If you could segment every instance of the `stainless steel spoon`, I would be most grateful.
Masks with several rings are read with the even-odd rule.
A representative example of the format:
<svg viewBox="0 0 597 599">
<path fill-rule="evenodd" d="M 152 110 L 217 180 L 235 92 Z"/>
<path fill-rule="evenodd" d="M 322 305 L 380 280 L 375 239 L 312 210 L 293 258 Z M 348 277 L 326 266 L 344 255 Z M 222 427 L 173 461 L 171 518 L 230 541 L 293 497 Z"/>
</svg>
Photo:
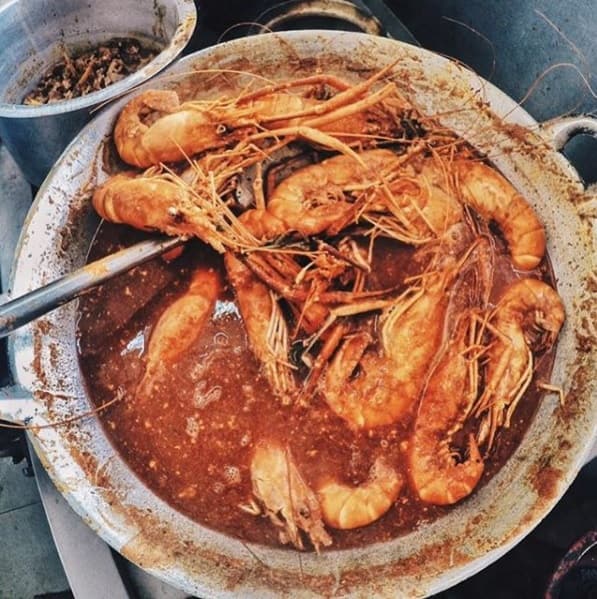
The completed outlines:
<svg viewBox="0 0 597 599">
<path fill-rule="evenodd" d="M 144 241 L 93 262 L 47 285 L 0 305 L 0 338 L 5 337 L 18 328 L 56 308 L 82 295 L 97 286 L 131 269 L 180 245 L 187 240 L 181 237 L 156 239 Z"/>
</svg>

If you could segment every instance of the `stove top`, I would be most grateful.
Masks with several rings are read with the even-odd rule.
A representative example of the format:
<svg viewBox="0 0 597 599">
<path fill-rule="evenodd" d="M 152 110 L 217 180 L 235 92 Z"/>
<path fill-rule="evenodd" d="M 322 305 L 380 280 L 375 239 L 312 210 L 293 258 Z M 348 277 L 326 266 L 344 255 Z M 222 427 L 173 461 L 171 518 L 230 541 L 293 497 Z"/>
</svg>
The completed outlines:
<svg viewBox="0 0 597 599">
<path fill-rule="evenodd" d="M 481 573 L 453 588 L 437 595 L 435 599 L 465 599 L 482 596 L 492 599 L 516 597 L 597 597 L 597 495 L 597 460 L 593 460 L 582 471 L 565 496 L 542 524 L 508 554 Z M 113 599 L 128 597 L 146 597 L 150 599 L 177 599 L 187 596 L 152 577 L 109 549 L 73 512 L 54 487 L 34 455 L 29 455 L 24 435 L 17 432 L 0 429 L 0 457 L 8 457 L 24 466 L 25 474 L 30 475 L 35 471 L 38 487 L 71 590 L 54 596 L 91 599 L 109 596 Z M 400 12 L 393 2 L 385 3 L 381 0 L 315 0 L 275 3 L 264 1 L 247 3 L 243 0 L 216 3 L 212 0 L 200 3 L 198 27 L 187 49 L 188 53 L 219 42 L 264 30 L 322 28 L 360 30 L 413 43 L 418 42 L 398 16 Z M 0 239 L 2 243 L 0 266 L 3 288 L 7 286 L 9 267 L 20 227 L 32 199 L 32 190 L 10 164 L 6 151 L 0 146 L 0 215 Z M 411 4 L 405 1 L 403 13 L 419 34 L 420 24 Z M 0 360 L 0 387 L 8 382 L 8 371 L 5 358 Z M 587 180 L 597 179 L 594 167 L 582 172 Z M 558 569 L 557 585 L 548 591 L 549 579 Z M 0 358 L 5 355 L 5 344 L 0 340 Z M 570 547 L 573 551 L 560 563 Z M 423 34 L 421 38 L 429 42 L 429 35 Z"/>
</svg>

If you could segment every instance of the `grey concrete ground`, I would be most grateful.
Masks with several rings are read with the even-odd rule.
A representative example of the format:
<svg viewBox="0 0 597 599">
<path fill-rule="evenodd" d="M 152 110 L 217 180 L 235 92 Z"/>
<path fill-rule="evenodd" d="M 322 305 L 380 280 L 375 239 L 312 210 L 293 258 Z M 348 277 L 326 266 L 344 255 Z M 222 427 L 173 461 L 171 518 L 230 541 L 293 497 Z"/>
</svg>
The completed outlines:
<svg viewBox="0 0 597 599">
<path fill-rule="evenodd" d="M 31 599 L 36 595 L 67 590 L 68 584 L 52 539 L 34 479 L 25 477 L 22 473 L 22 465 L 13 465 L 9 459 L 0 460 L 0 599 Z"/>
</svg>

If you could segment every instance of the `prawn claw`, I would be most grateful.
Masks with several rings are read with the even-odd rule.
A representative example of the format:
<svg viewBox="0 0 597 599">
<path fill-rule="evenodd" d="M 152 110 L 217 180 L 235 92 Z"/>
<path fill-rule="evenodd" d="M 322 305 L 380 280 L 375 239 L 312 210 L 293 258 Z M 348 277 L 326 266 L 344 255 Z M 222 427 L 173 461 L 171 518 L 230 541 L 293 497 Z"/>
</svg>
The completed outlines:
<svg viewBox="0 0 597 599">
<path fill-rule="evenodd" d="M 484 464 L 474 437 L 469 434 L 468 443 L 468 457 L 460 462 L 456 460 L 451 446 L 454 433 L 461 428 L 473 404 L 477 393 L 475 357 L 467 357 L 467 342 L 471 337 L 472 320 L 463 317 L 459 323 L 455 334 L 448 344 L 442 357 L 430 376 L 421 398 L 420 404 L 408 450 L 408 469 L 412 487 L 422 501 L 437 505 L 451 505 L 469 495 L 476 486 L 484 470 Z"/>
</svg>

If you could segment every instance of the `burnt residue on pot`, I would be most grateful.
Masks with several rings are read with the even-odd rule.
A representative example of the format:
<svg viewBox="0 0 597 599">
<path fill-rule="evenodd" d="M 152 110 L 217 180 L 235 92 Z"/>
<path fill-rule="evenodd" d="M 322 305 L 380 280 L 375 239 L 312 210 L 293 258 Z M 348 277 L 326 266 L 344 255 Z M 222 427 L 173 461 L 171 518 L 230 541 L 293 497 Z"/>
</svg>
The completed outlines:
<svg viewBox="0 0 597 599">
<path fill-rule="evenodd" d="M 295 552 L 291 560 L 295 562 L 294 573 L 271 564 L 259 546 L 245 546 L 248 560 L 239 560 L 218 552 L 211 551 L 197 544 L 183 532 L 171 529 L 159 514 L 127 505 L 122 489 L 111 477 L 111 469 L 99 461 L 92 453 L 80 449 L 81 435 L 76 426 L 69 425 L 65 434 L 72 439 L 71 457 L 93 478 L 96 491 L 114 508 L 114 515 L 105 517 L 114 518 L 114 525 L 123 517 L 139 532 L 118 549 L 124 556 L 143 567 L 157 573 L 182 570 L 188 573 L 194 573 L 197 579 L 205 578 L 205 571 L 217 571 L 220 588 L 230 593 L 266 587 L 274 594 L 293 594 L 307 591 L 318 596 L 333 596 L 356 592 L 365 587 L 372 594 L 390 597 L 393 592 L 385 581 L 418 576 L 422 562 L 433 556 L 433 569 L 426 572 L 428 576 L 438 575 L 444 570 L 463 566 L 470 561 L 470 542 L 468 536 L 475 529 L 484 527 L 485 514 L 478 513 L 463 536 L 426 545 L 418 553 L 400 561 L 381 565 L 362 565 L 355 562 L 351 568 L 343 570 L 332 561 L 326 560 L 329 570 L 327 574 L 313 575 L 306 571 L 301 572 L 301 556 Z M 519 527 L 512 531 L 513 538 L 524 533 L 528 525 L 544 507 L 544 497 L 540 496 Z M 424 582 L 399 589 L 410 597 L 423 596 L 428 592 Z M 560 473 L 544 468 L 550 477 L 549 485 L 557 486 Z M 478 547 L 478 551 L 488 551 L 496 547 L 489 539 L 485 546 Z M 62 487 L 61 492 L 72 492 L 69 488 Z M 555 489 L 545 489 L 546 494 L 551 494 Z M 45 464 L 51 471 L 53 464 Z"/>
<path fill-rule="evenodd" d="M 531 483 L 536 492 L 538 497 L 548 501 L 554 497 L 558 490 L 558 486 L 564 474 L 560 468 L 556 468 L 551 465 L 553 461 L 553 456 L 547 451 L 536 464 L 531 472 Z"/>
<path fill-rule="evenodd" d="M 578 298 L 575 303 L 575 308 L 581 316 L 580 321 L 580 325 L 575 331 L 577 349 L 581 352 L 586 353 L 591 352 L 597 345 L 597 272 L 589 274 L 586 278 L 586 294 Z"/>
<path fill-rule="evenodd" d="M 159 516 L 146 510 L 122 506 L 122 492 L 113 486 L 108 469 L 98 463 L 95 457 L 89 453 L 73 451 L 73 456 L 88 472 L 93 473 L 97 491 L 103 495 L 106 501 L 116 507 L 116 517 L 123 516 L 140 532 L 119 549 L 124 556 L 146 569 L 163 573 L 170 569 L 196 573 L 198 579 L 203 578 L 205 570 L 218 570 L 220 588 L 230 593 L 266 587 L 274 594 L 293 594 L 307 591 L 318 596 L 333 596 L 347 594 L 367 587 L 369 593 L 381 596 L 392 596 L 393 592 L 385 581 L 420 575 L 421 560 L 426 561 L 433 555 L 433 571 L 427 571 L 426 576 L 438 575 L 444 570 L 463 566 L 470 561 L 470 544 L 467 534 L 461 537 L 426 545 L 416 554 L 399 561 L 382 565 L 357 565 L 343 571 L 331 561 L 328 574 L 315 576 L 301 570 L 301 555 L 294 553 L 295 568 L 294 573 L 269 565 L 259 546 L 245 546 L 250 567 L 245 560 L 237 560 L 197 545 L 184 535 L 169 528 Z M 552 495 L 561 479 L 561 473 L 546 465 L 541 471 L 544 488 L 538 489 L 540 495 L 534 507 L 530 509 L 520 526 L 512 531 L 512 538 L 524 533 L 527 527 L 545 507 L 544 497 Z M 424 581 L 417 585 L 400 588 L 401 592 L 414 597 L 427 595 L 427 590 Z M 471 522 L 471 529 L 484 526 L 484 513 L 479 513 Z M 496 547 L 489 539 L 486 545 L 477 549 L 488 552 Z"/>
</svg>

